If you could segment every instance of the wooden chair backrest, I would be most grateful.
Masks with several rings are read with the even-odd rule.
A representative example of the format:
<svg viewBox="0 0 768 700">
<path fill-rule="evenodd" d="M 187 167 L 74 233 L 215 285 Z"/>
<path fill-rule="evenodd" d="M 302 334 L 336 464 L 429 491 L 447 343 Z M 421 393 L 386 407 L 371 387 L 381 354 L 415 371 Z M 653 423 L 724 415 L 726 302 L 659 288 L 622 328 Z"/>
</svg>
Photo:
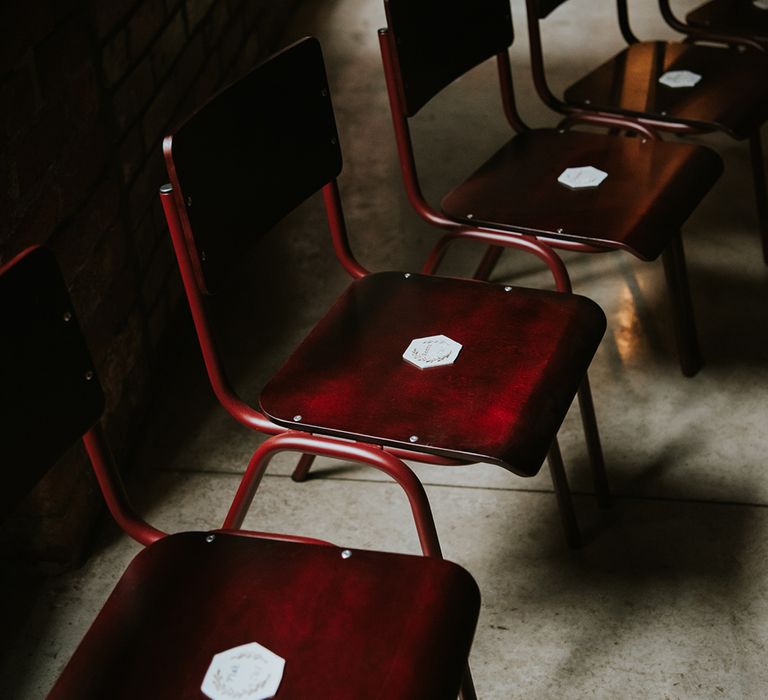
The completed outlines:
<svg viewBox="0 0 768 700">
<path fill-rule="evenodd" d="M 509 0 L 418 0 L 385 0 L 388 30 L 392 35 L 392 44 L 399 69 L 400 85 L 406 116 L 412 116 L 445 87 L 474 67 L 508 48 L 513 42 L 513 30 Z"/>
<path fill-rule="evenodd" d="M 232 261 L 240 256 L 247 243 L 263 234 L 306 199 L 336 177 L 341 171 L 342 161 L 337 132 L 320 45 L 315 38 L 306 38 L 285 49 L 216 95 L 165 139 L 164 152 L 190 255 L 197 256 L 203 279 L 197 279 L 202 291 L 213 292 L 228 276 Z"/>
<path fill-rule="evenodd" d="M 27 250 L 0 269 L 0 405 L 0 449 L 4 484 L 0 492 L 0 516 L 9 513 L 61 456 L 95 424 L 104 410 L 104 396 L 82 333 L 74 313 L 67 289 L 53 254 L 44 248 L 36 247 Z"/>
</svg>

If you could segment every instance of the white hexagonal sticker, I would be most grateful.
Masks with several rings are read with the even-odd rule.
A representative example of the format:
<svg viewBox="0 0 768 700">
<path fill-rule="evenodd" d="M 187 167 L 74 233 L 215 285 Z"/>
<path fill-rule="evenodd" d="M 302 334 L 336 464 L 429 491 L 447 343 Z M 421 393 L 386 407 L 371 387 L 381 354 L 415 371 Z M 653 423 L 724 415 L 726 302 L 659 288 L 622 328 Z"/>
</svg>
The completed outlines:
<svg viewBox="0 0 768 700">
<path fill-rule="evenodd" d="M 283 659 L 256 642 L 236 647 L 214 655 L 201 686 L 201 691 L 212 700 L 231 700 L 235 698 L 246 700 L 265 700 L 272 697 L 276 694 L 282 678 L 285 663 Z"/>
<path fill-rule="evenodd" d="M 444 335 L 436 335 L 412 340 L 402 357 L 408 362 L 421 369 L 450 365 L 455 362 L 463 346 Z"/>
<path fill-rule="evenodd" d="M 565 169 L 558 178 L 559 183 L 571 189 L 584 189 L 597 187 L 608 177 L 608 173 L 592 166 L 584 166 L 582 167 L 574 167 Z"/>
<path fill-rule="evenodd" d="M 670 88 L 686 88 L 696 86 L 703 77 L 699 74 L 686 70 L 676 70 L 672 71 L 668 71 L 659 77 L 658 82 Z"/>
</svg>

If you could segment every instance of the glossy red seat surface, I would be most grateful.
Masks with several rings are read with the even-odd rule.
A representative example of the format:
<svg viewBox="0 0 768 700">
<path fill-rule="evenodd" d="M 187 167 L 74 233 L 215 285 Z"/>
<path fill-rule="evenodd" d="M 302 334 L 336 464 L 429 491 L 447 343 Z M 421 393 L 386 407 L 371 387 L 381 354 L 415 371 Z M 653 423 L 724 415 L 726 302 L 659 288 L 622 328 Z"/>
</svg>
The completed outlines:
<svg viewBox="0 0 768 700">
<path fill-rule="evenodd" d="M 716 128 L 727 132 L 736 138 L 746 138 L 768 119 L 768 55 L 754 51 L 739 52 L 724 47 L 655 41 L 632 44 L 565 90 L 565 100 L 570 104 L 592 110 L 605 110 L 640 117 L 652 117 L 661 121 L 682 122 L 704 131 Z M 688 70 L 703 77 L 696 86 L 688 88 L 672 88 L 658 83 L 663 73 L 672 71 Z"/>
<path fill-rule="evenodd" d="M 689 25 L 716 32 L 720 31 L 732 34 L 752 38 L 768 46 L 768 10 L 761 9 L 755 6 L 752 0 L 712 0 L 687 13 L 686 20 Z"/>
<path fill-rule="evenodd" d="M 328 698 L 354 700 L 373 697 L 441 699 L 456 698 L 479 610 L 479 593 L 471 576 L 454 564 L 438 559 L 350 550 L 342 558 L 340 548 L 256 539 L 219 533 L 211 543 L 204 532 L 170 535 L 139 554 L 129 566 L 50 694 L 50 700 L 121 698 L 204 698 L 199 688 L 214 654 L 255 641 L 287 661 L 276 699 Z"/>
<path fill-rule="evenodd" d="M 586 298 L 537 290 L 503 287 L 480 282 L 391 272 L 370 275 L 352 284 L 261 393 L 261 408 L 276 423 L 311 432 L 423 451 L 456 459 L 496 463 L 524 476 L 537 474 L 605 330 L 605 318 L 598 306 Z M 463 346 L 454 364 L 420 370 L 402 357 L 413 339 L 443 334 Z"/>
<path fill-rule="evenodd" d="M 722 162 L 713 152 L 690 145 L 564 130 L 538 129 L 521 133 L 498 151 L 473 174 L 443 199 L 442 208 L 450 217 L 472 224 L 523 232 L 613 249 L 623 249 L 645 260 L 653 260 L 660 255 L 722 172 Z M 575 190 L 560 184 L 557 179 L 567 167 L 593 166 L 609 174 L 599 187 Z"/>
<path fill-rule="evenodd" d="M 287 660 L 277 698 L 333 697 L 354 699 L 379 695 L 406 700 L 417 697 L 451 699 L 459 693 L 479 610 L 479 592 L 471 576 L 459 566 L 440 559 L 342 549 L 308 538 L 270 533 L 221 532 L 168 535 L 143 521 L 132 509 L 98 422 L 104 406 L 102 390 L 64 283 L 52 253 L 34 247 L 0 268 L 0 365 L 2 372 L 0 447 L 4 476 L 15 471 L 26 473 L 24 481 L 10 480 L 10 488 L 0 503 L 0 516 L 9 513 L 32 485 L 54 466 L 59 456 L 82 438 L 107 504 L 118 525 L 146 548 L 133 560 L 66 667 L 49 698 L 148 698 L 168 700 L 204 697 L 199 689 L 214 654 L 255 641 Z M 260 454 L 285 436 L 274 436 L 258 449 Z"/>
</svg>

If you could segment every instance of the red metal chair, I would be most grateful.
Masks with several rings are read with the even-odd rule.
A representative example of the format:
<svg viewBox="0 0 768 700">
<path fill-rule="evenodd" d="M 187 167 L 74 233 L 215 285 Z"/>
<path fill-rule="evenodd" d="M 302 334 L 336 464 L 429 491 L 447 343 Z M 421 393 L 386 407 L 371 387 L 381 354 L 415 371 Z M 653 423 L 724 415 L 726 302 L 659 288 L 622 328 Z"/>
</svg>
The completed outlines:
<svg viewBox="0 0 768 700">
<path fill-rule="evenodd" d="M 127 534 L 145 546 L 129 566 L 50 693 L 49 699 L 201 698 L 201 684 L 214 654 L 255 641 L 287 660 L 276 698 L 368 698 L 383 695 L 398 698 L 456 698 L 479 612 L 480 596 L 472 577 L 459 566 L 441 559 L 341 549 L 320 541 L 285 535 L 220 530 L 167 535 L 141 520 L 131 508 L 98 422 L 105 402 L 59 269 L 50 251 L 31 248 L 0 270 L 0 363 L 3 416 L 0 431 L 5 475 L 1 514 L 7 514 L 62 453 L 82 437 L 110 511 Z M 253 459 L 257 460 L 296 436 L 288 433 L 270 440 Z"/>
<path fill-rule="evenodd" d="M 514 39 L 509 0 L 456 1 L 448 6 L 439 0 L 385 0 L 388 28 L 380 31 L 380 42 L 403 179 L 410 202 L 423 219 L 447 231 L 424 267 L 433 272 L 449 243 L 467 236 L 505 246 L 525 233 L 555 248 L 596 253 L 622 249 L 645 261 L 662 256 L 673 314 L 681 368 L 686 377 L 698 373 L 701 362 L 680 234 L 680 228 L 721 173 L 722 163 L 709 149 L 659 141 L 651 130 L 616 116 L 582 119 L 577 114 L 558 129 L 529 129 L 520 118 L 515 102 L 508 49 Z M 443 199 L 440 213 L 421 194 L 408 120 L 448 84 L 494 55 L 498 65 L 502 99 L 508 121 L 517 134 Z M 569 167 L 592 166 L 610 174 L 599 187 L 574 191 L 559 184 L 558 177 Z M 581 121 L 640 134 L 638 138 L 569 130 Z M 486 279 L 497 260 L 502 248 L 490 248 L 475 276 Z M 483 231 L 482 236 L 464 229 L 469 225 Z M 588 400 L 586 387 L 581 397 Z"/>
<path fill-rule="evenodd" d="M 421 485 L 402 459 L 446 466 L 490 461 L 524 477 L 536 474 L 547 454 L 567 537 L 573 546 L 580 540 L 555 436 L 605 330 L 605 317 L 595 304 L 584 297 L 400 272 L 369 274 L 353 257 L 348 241 L 336 179 L 341 169 L 341 155 L 320 47 L 315 39 L 306 39 L 286 49 L 219 94 L 165 140 L 164 148 L 171 184 L 161 188 L 162 201 L 210 381 L 222 405 L 242 424 L 269 435 L 291 430 L 338 439 L 344 450 L 356 449 L 385 461 L 413 504 L 425 554 L 439 554 L 439 547 Z M 261 393 L 259 410 L 242 401 L 230 385 L 212 335 L 205 296 L 228 272 L 242 245 L 262 234 L 304 200 L 321 188 L 336 255 L 354 281 Z M 420 370 L 402 358 L 412 340 L 443 334 L 464 347 L 454 365 Z M 239 526 L 262 472 L 246 473 L 226 525 Z M 563 288 L 568 286 L 567 273 L 554 252 L 523 236 L 515 243 L 545 260 Z M 303 457 L 294 475 L 298 481 L 305 477 L 313 456 Z M 607 485 L 602 471 L 596 475 L 598 494 L 607 501 Z M 318 448 L 313 454 L 340 455 Z"/>
<path fill-rule="evenodd" d="M 627 48 L 566 89 L 563 100 L 556 97 L 547 83 L 539 22 L 567 0 L 526 0 L 534 82 L 541 98 L 553 109 L 569 116 L 602 115 L 631 117 L 651 129 L 686 135 L 721 131 L 738 140 L 749 139 L 758 217 L 764 261 L 768 264 L 768 196 L 760 131 L 768 116 L 768 56 L 761 50 L 759 45 L 745 38 L 729 37 L 700 33 L 689 35 L 688 41 L 681 43 L 659 41 L 641 42 L 632 34 L 626 0 L 617 0 L 619 26 L 628 44 Z M 672 87 L 659 83 L 661 77 L 671 72 L 686 72 L 699 81 L 689 87 Z M 668 19 L 672 15 L 667 0 L 659 0 L 660 7 Z M 722 42 L 722 46 L 712 45 L 713 41 Z M 741 51 L 725 44 L 738 45 Z"/>
<path fill-rule="evenodd" d="M 705 38 L 715 35 L 718 40 L 734 40 L 738 44 L 745 40 L 759 44 L 764 50 L 768 50 L 768 7 L 758 7 L 755 0 L 711 0 L 687 13 L 685 22 L 680 21 L 674 13 L 668 0 L 662 0 L 661 7 L 665 19 L 670 26 L 678 31 L 691 36 Z"/>
</svg>

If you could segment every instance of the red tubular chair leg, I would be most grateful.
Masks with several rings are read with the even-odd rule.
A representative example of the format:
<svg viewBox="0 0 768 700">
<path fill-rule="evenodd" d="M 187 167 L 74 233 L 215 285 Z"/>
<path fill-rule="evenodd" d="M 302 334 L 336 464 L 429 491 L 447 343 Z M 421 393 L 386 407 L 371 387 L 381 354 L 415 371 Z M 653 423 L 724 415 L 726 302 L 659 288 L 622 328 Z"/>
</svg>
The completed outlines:
<svg viewBox="0 0 768 700">
<path fill-rule="evenodd" d="M 573 507 L 571 496 L 559 446 L 556 438 L 550 449 L 547 459 L 556 497 L 558 502 L 559 509 L 568 544 L 572 548 L 579 548 L 582 543 L 580 531 Z"/>
<path fill-rule="evenodd" d="M 379 469 L 395 480 L 404 490 L 408 498 L 423 554 L 430 557 L 443 558 L 430 506 L 423 486 L 406 464 L 396 457 L 377 448 L 351 442 L 317 437 L 303 433 L 290 431 L 268 438 L 254 453 L 224 522 L 223 529 L 240 529 L 262 477 L 274 455 L 283 451 L 299 452 L 305 455 L 325 456 L 337 459 L 356 461 Z"/>
<path fill-rule="evenodd" d="M 423 274 L 435 274 L 447 251 L 449 245 L 456 240 L 456 236 L 449 233 L 441 237 L 431 251 L 429 256 L 423 265 L 421 270 Z"/>
<path fill-rule="evenodd" d="M 305 455 L 307 454 L 301 456 L 292 474 L 292 481 L 299 483 L 305 481 L 315 459 L 315 455 Z"/>
<path fill-rule="evenodd" d="M 672 311 L 680 364 L 683 375 L 689 377 L 696 375 L 701 368 L 702 362 L 698 342 L 693 308 L 688 281 L 682 240 L 679 234 L 672 239 L 662 255 L 663 262 Z"/>
<path fill-rule="evenodd" d="M 587 446 L 593 477 L 593 481 L 598 503 L 601 508 L 608 508 L 611 504 L 611 496 L 595 412 L 588 376 L 585 376 L 578 393 L 578 397 L 583 429 Z"/>
<path fill-rule="evenodd" d="M 492 246 L 487 249 L 473 277 L 474 279 L 486 281 L 488 280 L 503 252 L 503 248 L 498 246 Z"/>
<path fill-rule="evenodd" d="M 463 679 L 459 697 L 462 700 L 477 700 L 477 697 L 471 672 L 468 665 Z"/>
<path fill-rule="evenodd" d="M 768 265 L 768 191 L 766 188 L 766 178 L 760 131 L 756 130 L 750 138 L 750 150 L 753 172 L 753 176 L 758 216 L 759 229 L 761 234 L 764 263 Z"/>
</svg>

